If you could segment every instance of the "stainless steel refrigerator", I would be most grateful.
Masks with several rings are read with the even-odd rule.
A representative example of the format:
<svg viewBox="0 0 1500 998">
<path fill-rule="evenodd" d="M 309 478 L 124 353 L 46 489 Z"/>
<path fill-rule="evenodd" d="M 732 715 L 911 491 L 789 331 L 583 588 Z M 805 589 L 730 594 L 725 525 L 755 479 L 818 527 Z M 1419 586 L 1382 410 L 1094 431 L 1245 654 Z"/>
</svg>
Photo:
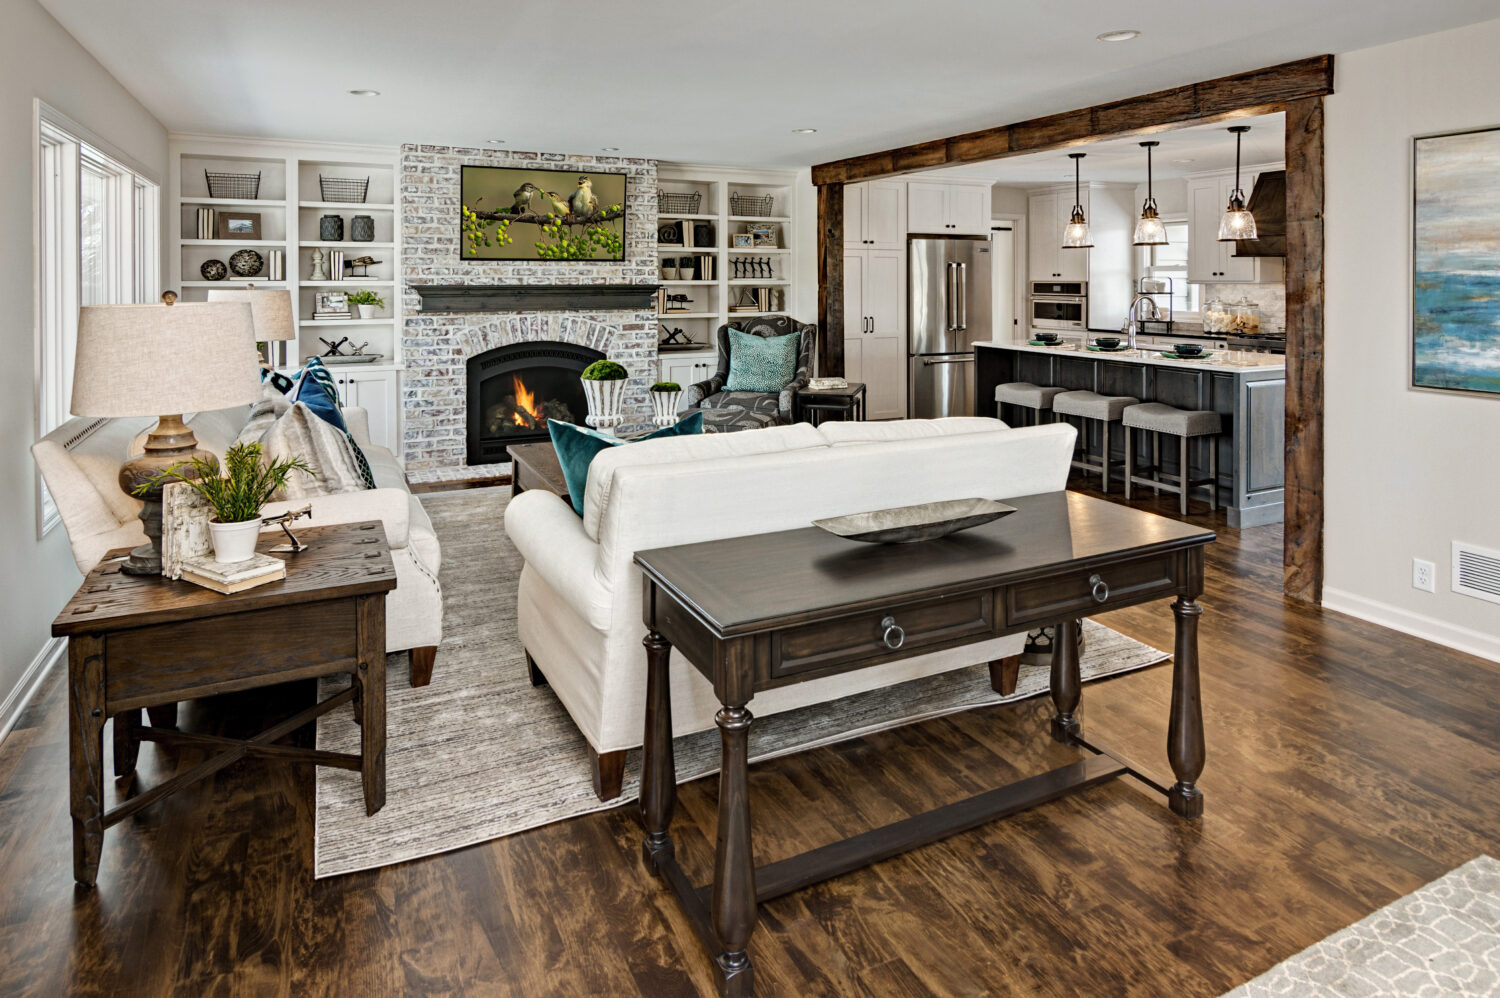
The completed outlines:
<svg viewBox="0 0 1500 998">
<path fill-rule="evenodd" d="M 974 341 L 991 339 L 991 253 L 988 236 L 914 237 L 909 242 L 908 416 L 915 418 L 975 415 Z"/>
</svg>

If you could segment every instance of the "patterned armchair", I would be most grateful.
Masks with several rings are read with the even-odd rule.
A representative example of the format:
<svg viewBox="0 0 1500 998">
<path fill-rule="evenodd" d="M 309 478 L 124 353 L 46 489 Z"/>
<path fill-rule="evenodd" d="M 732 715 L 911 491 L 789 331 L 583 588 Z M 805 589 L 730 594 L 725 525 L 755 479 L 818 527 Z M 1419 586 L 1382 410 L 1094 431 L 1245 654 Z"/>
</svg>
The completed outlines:
<svg viewBox="0 0 1500 998">
<path fill-rule="evenodd" d="M 716 336 L 718 359 L 717 371 L 710 379 L 686 387 L 682 401 L 683 410 L 704 409 L 704 426 L 717 432 L 729 432 L 795 422 L 797 392 L 805 387 L 810 377 L 813 348 L 817 330 L 816 325 L 799 323 L 787 316 L 773 315 L 734 320 L 718 329 Z M 765 337 L 795 335 L 800 337 L 797 365 L 793 379 L 785 385 L 779 393 L 735 391 L 724 391 L 730 368 L 730 339 L 728 331 L 731 327 L 750 334 Z"/>
</svg>

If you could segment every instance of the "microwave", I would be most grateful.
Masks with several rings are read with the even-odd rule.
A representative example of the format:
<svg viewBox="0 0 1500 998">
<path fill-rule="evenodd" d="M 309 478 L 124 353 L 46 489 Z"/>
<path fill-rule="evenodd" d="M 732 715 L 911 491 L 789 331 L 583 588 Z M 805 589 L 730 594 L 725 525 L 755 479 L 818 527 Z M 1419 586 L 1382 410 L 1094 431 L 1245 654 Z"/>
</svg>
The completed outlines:
<svg viewBox="0 0 1500 998">
<path fill-rule="evenodd" d="M 1051 295 L 1041 296 L 1033 295 L 1029 300 L 1030 324 L 1033 329 L 1085 330 L 1087 321 L 1087 298 L 1083 296 Z"/>
</svg>

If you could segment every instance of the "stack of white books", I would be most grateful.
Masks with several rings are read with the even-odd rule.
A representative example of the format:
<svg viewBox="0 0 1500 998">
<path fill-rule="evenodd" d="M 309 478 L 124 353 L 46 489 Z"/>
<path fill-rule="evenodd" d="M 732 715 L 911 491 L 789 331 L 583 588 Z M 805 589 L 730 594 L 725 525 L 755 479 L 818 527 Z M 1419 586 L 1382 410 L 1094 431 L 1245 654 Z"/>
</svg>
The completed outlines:
<svg viewBox="0 0 1500 998">
<path fill-rule="evenodd" d="M 181 562 L 181 578 L 223 594 L 233 594 L 282 579 L 286 574 L 286 562 L 270 555 L 257 553 L 247 561 L 225 564 L 216 562 L 211 554 L 184 558 Z"/>
</svg>

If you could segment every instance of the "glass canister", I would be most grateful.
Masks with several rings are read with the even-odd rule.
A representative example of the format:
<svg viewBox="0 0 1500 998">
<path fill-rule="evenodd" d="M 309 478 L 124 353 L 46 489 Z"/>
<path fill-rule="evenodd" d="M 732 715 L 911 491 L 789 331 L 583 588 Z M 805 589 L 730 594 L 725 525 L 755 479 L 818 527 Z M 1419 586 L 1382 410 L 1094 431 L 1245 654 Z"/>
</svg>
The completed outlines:
<svg viewBox="0 0 1500 998">
<path fill-rule="evenodd" d="M 1259 335 L 1261 330 L 1261 321 L 1259 305 L 1246 297 L 1229 304 L 1227 310 L 1230 317 L 1230 327 L 1226 332 L 1242 335 Z"/>
<path fill-rule="evenodd" d="M 1225 300 L 1218 298 L 1211 298 L 1203 305 L 1201 312 L 1203 332 L 1209 334 L 1229 332 L 1231 319 Z"/>
</svg>

